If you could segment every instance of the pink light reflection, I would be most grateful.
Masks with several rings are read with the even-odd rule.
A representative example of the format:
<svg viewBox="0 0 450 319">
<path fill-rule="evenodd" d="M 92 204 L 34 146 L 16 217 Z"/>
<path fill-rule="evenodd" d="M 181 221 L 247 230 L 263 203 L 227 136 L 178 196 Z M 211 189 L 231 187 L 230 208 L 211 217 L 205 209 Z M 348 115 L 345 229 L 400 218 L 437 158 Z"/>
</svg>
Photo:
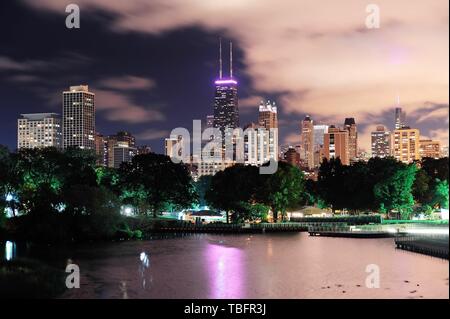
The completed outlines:
<svg viewBox="0 0 450 319">
<path fill-rule="evenodd" d="M 242 251 L 236 248 L 223 246 L 219 245 L 209 244 L 206 250 L 207 269 L 209 280 L 209 298 L 214 299 L 237 298 L 243 298 L 244 293 L 243 290 L 243 256 Z"/>
</svg>

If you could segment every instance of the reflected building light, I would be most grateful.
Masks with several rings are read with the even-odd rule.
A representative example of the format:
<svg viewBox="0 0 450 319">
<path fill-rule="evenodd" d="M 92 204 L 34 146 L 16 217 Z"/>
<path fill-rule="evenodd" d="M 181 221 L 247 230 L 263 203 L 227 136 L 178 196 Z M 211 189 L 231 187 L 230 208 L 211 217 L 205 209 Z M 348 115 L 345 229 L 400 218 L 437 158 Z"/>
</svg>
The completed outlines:
<svg viewBox="0 0 450 319">
<path fill-rule="evenodd" d="M 243 258 L 243 254 L 241 250 L 237 248 L 213 244 L 208 244 L 205 253 L 206 261 L 206 265 L 209 277 L 209 298 L 213 299 L 244 298 L 244 289 Z"/>
<path fill-rule="evenodd" d="M 141 252 L 140 255 L 140 260 L 142 263 L 142 265 L 146 268 L 148 268 L 150 263 L 149 257 L 145 252 Z"/>
<path fill-rule="evenodd" d="M 7 241 L 5 244 L 5 258 L 8 262 L 9 261 L 15 258 L 16 254 L 16 244 L 10 241 Z"/>
</svg>

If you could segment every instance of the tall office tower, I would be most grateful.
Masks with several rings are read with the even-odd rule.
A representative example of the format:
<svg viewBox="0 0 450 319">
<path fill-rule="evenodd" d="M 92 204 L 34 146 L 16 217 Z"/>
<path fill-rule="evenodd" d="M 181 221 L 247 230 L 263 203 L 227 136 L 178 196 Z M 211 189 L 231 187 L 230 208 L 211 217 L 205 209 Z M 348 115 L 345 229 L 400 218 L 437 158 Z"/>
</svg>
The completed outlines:
<svg viewBox="0 0 450 319">
<path fill-rule="evenodd" d="M 27 148 L 33 148 L 54 147 L 60 149 L 62 146 L 62 140 L 61 119 L 58 113 L 34 113 L 32 114 L 21 114 L 21 116 L 18 120 L 17 145 L 18 149 Z"/>
<path fill-rule="evenodd" d="M 95 150 L 95 94 L 89 91 L 88 85 L 81 85 L 77 86 L 71 86 L 68 91 L 63 91 L 63 147 L 78 147 L 82 149 L 88 149 Z"/>
<path fill-rule="evenodd" d="M 346 128 L 349 133 L 349 156 L 350 160 L 354 160 L 357 159 L 358 155 L 358 139 L 357 126 L 354 118 L 346 118 L 344 124 L 345 130 Z"/>
<path fill-rule="evenodd" d="M 314 169 L 314 128 L 313 121 L 308 114 L 301 123 L 301 149 L 300 158 L 306 165 L 310 169 Z"/>
<path fill-rule="evenodd" d="M 100 166 L 108 166 L 108 141 L 106 137 L 99 133 L 95 133 L 95 151 L 97 158 L 96 164 Z"/>
<path fill-rule="evenodd" d="M 259 127 L 263 128 L 267 131 L 268 145 L 269 149 L 268 150 L 269 154 L 268 157 L 275 160 L 278 160 L 278 125 L 277 108 L 275 102 L 267 101 L 266 103 L 262 102 L 259 107 L 259 115 L 258 117 Z"/>
<path fill-rule="evenodd" d="M 119 131 L 117 134 L 108 136 L 107 141 L 108 167 L 113 167 L 118 168 L 120 165 L 120 163 L 128 161 L 137 153 L 135 138 L 131 133 L 124 131 Z M 117 148 L 120 150 L 115 150 Z"/>
<path fill-rule="evenodd" d="M 376 126 L 376 131 L 371 132 L 371 149 L 372 157 L 378 157 L 383 158 L 391 156 L 391 135 L 389 131 L 382 125 Z"/>
<path fill-rule="evenodd" d="M 230 136 L 224 136 L 226 129 L 234 129 L 239 127 L 239 120 L 238 97 L 237 82 L 233 77 L 232 45 L 230 42 L 230 74 L 228 78 L 224 78 L 222 72 L 222 49 L 220 43 L 219 54 L 219 61 L 220 65 L 219 70 L 219 77 L 215 82 L 214 111 L 214 127 L 220 129 L 222 136 L 222 146 L 224 147 L 226 138 L 230 138 Z"/>
<path fill-rule="evenodd" d="M 406 163 L 410 163 L 416 160 L 420 160 L 419 144 L 420 136 L 420 131 L 417 129 L 412 129 L 408 127 L 404 127 L 394 131 L 393 135 L 392 148 L 392 152 L 394 157 L 399 161 Z"/>
<path fill-rule="evenodd" d="M 329 160 L 332 158 L 340 158 L 343 165 L 350 165 L 349 150 L 349 133 L 347 129 L 339 129 L 334 126 L 330 126 L 327 133 L 324 136 L 324 157 Z"/>
<path fill-rule="evenodd" d="M 394 126 L 396 130 L 400 129 L 406 126 L 406 114 L 402 109 L 401 107 L 396 107 L 395 110 L 395 124 Z"/>
<path fill-rule="evenodd" d="M 421 158 L 423 158 L 427 157 L 437 159 L 441 157 L 441 148 L 440 141 L 431 140 L 427 139 L 428 140 L 420 140 L 419 143 L 419 153 Z"/>
</svg>

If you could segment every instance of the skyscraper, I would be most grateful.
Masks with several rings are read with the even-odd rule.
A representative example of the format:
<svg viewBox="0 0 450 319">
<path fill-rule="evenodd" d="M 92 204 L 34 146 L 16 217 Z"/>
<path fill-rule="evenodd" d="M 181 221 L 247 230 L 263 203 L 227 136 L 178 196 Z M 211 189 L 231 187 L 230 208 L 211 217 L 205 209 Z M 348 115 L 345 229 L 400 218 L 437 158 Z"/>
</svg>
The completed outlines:
<svg viewBox="0 0 450 319">
<path fill-rule="evenodd" d="M 357 126 L 354 118 L 346 118 L 344 124 L 345 130 L 346 128 L 349 133 L 349 158 L 350 160 L 354 160 L 357 158 L 358 154 L 358 139 Z"/>
<path fill-rule="evenodd" d="M 420 136 L 420 131 L 417 129 L 412 129 L 408 127 L 403 127 L 394 131 L 393 135 L 393 139 L 392 152 L 394 157 L 399 161 L 406 163 L 410 163 L 416 160 L 420 160 L 419 144 Z"/>
<path fill-rule="evenodd" d="M 62 143 L 61 120 L 59 114 L 53 113 L 35 113 L 31 114 L 21 114 L 21 118 L 18 119 L 17 144 L 18 149 L 27 148 L 36 148 L 51 147 L 62 148 Z"/>
<path fill-rule="evenodd" d="M 108 140 L 101 134 L 96 132 L 95 137 L 95 150 L 97 158 L 96 164 L 102 166 L 108 166 Z"/>
<path fill-rule="evenodd" d="M 395 122 L 394 126 L 396 130 L 400 129 L 406 126 L 406 114 L 402 109 L 401 107 L 396 107 L 395 110 Z"/>
<path fill-rule="evenodd" d="M 310 169 L 314 169 L 314 128 L 313 121 L 308 114 L 301 123 L 301 148 L 300 159 L 305 162 L 307 167 Z"/>
<path fill-rule="evenodd" d="M 220 42 L 219 55 L 219 61 L 220 65 L 219 70 L 219 77 L 215 82 L 214 111 L 214 127 L 219 129 L 222 133 L 222 137 L 226 138 L 224 134 L 226 129 L 234 129 L 239 127 L 239 118 L 237 81 L 233 77 L 232 45 L 230 42 L 230 74 L 228 78 L 223 78 L 222 67 L 222 48 Z M 224 139 L 222 145 L 226 141 Z"/>
<path fill-rule="evenodd" d="M 78 147 L 84 149 L 88 149 L 95 150 L 95 97 L 94 93 L 90 92 L 87 85 L 80 85 L 78 86 L 71 86 L 68 91 L 63 91 L 63 147 Z"/>
<path fill-rule="evenodd" d="M 262 102 L 259 107 L 259 114 L 258 118 L 259 126 L 265 129 L 267 133 L 268 143 L 268 157 L 275 160 L 278 160 L 278 125 L 277 108 L 275 102 L 267 101 L 266 103 Z"/>
<path fill-rule="evenodd" d="M 329 160 L 332 158 L 340 158 L 342 164 L 346 165 L 350 165 L 349 152 L 349 135 L 348 130 L 336 128 L 335 126 L 330 126 L 327 133 L 324 136 L 324 157 Z"/>
<path fill-rule="evenodd" d="M 382 125 L 376 126 L 376 131 L 371 132 L 371 147 L 372 157 L 378 157 L 383 158 L 387 157 L 391 155 L 391 136 L 390 132 L 386 130 L 386 128 Z"/>
</svg>

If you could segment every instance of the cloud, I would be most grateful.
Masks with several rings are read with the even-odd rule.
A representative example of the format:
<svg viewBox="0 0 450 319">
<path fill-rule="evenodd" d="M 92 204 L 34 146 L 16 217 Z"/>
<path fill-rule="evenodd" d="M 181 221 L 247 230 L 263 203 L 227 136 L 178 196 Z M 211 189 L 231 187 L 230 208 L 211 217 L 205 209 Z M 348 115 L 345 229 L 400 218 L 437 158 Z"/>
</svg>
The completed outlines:
<svg viewBox="0 0 450 319">
<path fill-rule="evenodd" d="M 144 131 L 134 135 L 139 139 L 141 140 L 148 141 L 160 139 L 166 137 L 168 137 L 170 132 L 167 130 L 160 130 L 152 129 L 148 129 Z"/>
<path fill-rule="evenodd" d="M 288 135 L 284 138 L 284 145 L 296 145 L 300 144 L 300 133 L 292 133 Z"/>
<path fill-rule="evenodd" d="M 156 86 L 156 82 L 152 79 L 142 77 L 134 76 L 126 75 L 128 76 L 114 77 L 104 79 L 99 82 L 99 86 L 110 89 L 121 90 L 141 90 L 152 89 Z"/>
<path fill-rule="evenodd" d="M 435 110 L 431 110 L 427 109 L 423 114 L 414 114 L 419 117 L 417 118 L 416 122 L 419 123 L 432 120 L 439 120 L 444 121 L 448 124 L 449 111 L 449 107 L 448 105 L 444 105 L 434 109 Z"/>
<path fill-rule="evenodd" d="M 341 123 L 345 117 L 355 117 L 361 126 L 360 145 L 365 148 L 369 147 L 370 128 L 395 107 L 397 93 L 401 96 L 401 106 L 409 114 L 408 119 L 417 119 L 418 124 L 434 120 L 434 135 L 439 136 L 448 135 L 448 120 L 443 118 L 444 110 L 433 109 L 422 111 L 430 100 L 436 104 L 449 105 L 449 74 L 448 1 L 434 0 L 424 1 L 392 0 L 379 0 L 381 19 L 381 29 L 366 29 L 365 25 L 367 0 L 348 0 L 343 5 L 340 1 L 324 0 L 318 3 L 307 0 L 230 0 L 226 1 L 182 0 L 77 0 L 82 12 L 99 10 L 112 14 L 111 29 L 115 32 L 137 32 L 156 35 L 187 27 L 196 27 L 232 38 L 244 54 L 244 71 L 251 81 L 252 87 L 248 89 L 261 95 L 278 95 L 279 112 L 290 117 L 309 113 L 313 118 L 331 123 Z M 45 8 L 61 15 L 65 14 L 63 4 L 58 0 L 23 0 L 40 10 Z M 244 111 L 257 101 L 258 95 L 239 101 Z M 3 62 L 7 67 L 18 67 L 9 61 Z M 286 139 L 294 138 L 289 134 Z"/>
<path fill-rule="evenodd" d="M 104 113 L 106 119 L 113 121 L 122 121 L 130 123 L 144 123 L 164 120 L 164 116 L 160 111 L 139 105 L 133 102 L 130 97 L 122 93 L 109 90 L 99 89 L 94 89 L 96 101 L 96 109 L 99 111 Z"/>
<path fill-rule="evenodd" d="M 441 141 L 441 145 L 448 145 L 449 141 L 449 132 L 448 128 L 446 129 L 437 129 L 431 130 L 429 136 L 431 139 Z"/>
</svg>

